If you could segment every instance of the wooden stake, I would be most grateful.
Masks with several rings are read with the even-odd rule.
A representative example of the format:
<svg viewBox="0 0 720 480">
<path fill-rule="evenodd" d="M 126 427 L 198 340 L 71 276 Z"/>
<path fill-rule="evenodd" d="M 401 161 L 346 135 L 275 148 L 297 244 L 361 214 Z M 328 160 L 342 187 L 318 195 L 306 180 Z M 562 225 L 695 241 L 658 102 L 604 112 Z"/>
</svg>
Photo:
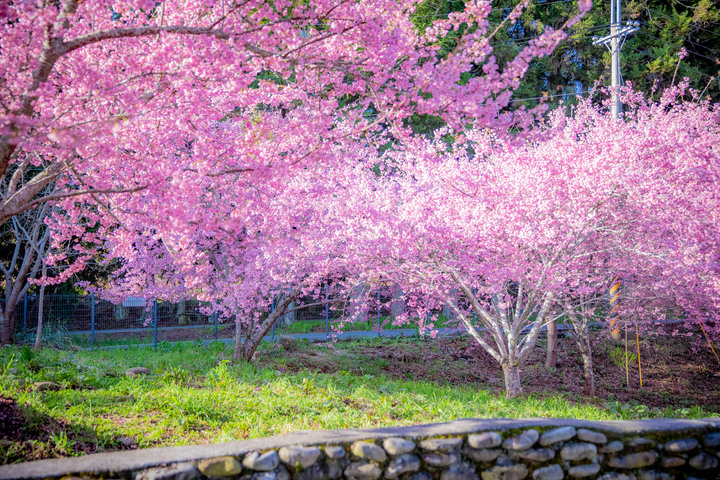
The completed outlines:
<svg viewBox="0 0 720 480">
<path fill-rule="evenodd" d="M 628 346 L 628 342 L 627 323 L 624 324 L 625 336 L 625 352 L 626 380 L 626 388 L 628 389 L 630 388 L 629 383 L 629 361 Z"/>
<path fill-rule="evenodd" d="M 713 347 L 705 330 L 701 322 L 700 325 L 700 326 L 703 333 L 713 353 L 718 361 L 719 363 L 720 361 L 720 357 L 719 359 L 718 355 Z"/>
<path fill-rule="evenodd" d="M 640 352 L 639 335 L 639 331 L 637 323 L 635 323 L 636 331 L 636 337 L 637 347 L 638 359 L 639 375 L 640 387 L 643 387 L 642 376 L 641 363 Z"/>
</svg>

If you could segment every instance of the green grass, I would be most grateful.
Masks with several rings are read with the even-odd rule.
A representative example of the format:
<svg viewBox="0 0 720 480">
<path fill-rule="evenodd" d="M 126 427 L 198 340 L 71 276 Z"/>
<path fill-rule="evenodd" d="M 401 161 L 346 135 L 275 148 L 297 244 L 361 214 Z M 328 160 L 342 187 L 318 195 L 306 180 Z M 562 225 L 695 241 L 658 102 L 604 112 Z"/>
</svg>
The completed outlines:
<svg viewBox="0 0 720 480">
<path fill-rule="evenodd" d="M 354 355 L 357 345 L 370 346 L 379 350 L 399 345 L 400 340 L 370 340 L 340 343 L 321 349 L 307 342 L 282 340 L 275 345 L 263 345 L 262 367 L 255 364 L 230 365 L 231 347 L 219 342 L 204 346 L 198 342 L 176 345 L 160 344 L 158 350 L 135 347 L 125 349 L 64 352 L 48 349 L 35 354 L 28 349 L 0 348 L 0 395 L 15 399 L 24 412 L 28 432 L 40 432 L 31 447 L 5 443 L 0 446 L 0 463 L 58 455 L 62 456 L 120 448 L 120 437 L 133 437 L 140 448 L 228 441 L 310 429 L 368 428 L 440 422 L 463 418 L 556 417 L 594 419 L 630 419 L 657 416 L 706 417 L 710 414 L 698 407 L 674 411 L 653 411 L 638 404 L 601 406 L 570 400 L 566 394 L 530 397 L 509 400 L 488 390 L 423 381 L 394 379 L 381 374 L 388 360 Z M 325 357 L 335 366 L 332 374 L 302 368 L 292 371 L 293 355 L 302 351 Z M 153 371 L 151 376 L 131 378 L 124 375 L 126 368 L 144 366 Z M 35 391 L 33 384 L 41 381 L 55 381 L 61 388 L 56 391 Z"/>
<path fill-rule="evenodd" d="M 275 331 L 284 334 L 298 334 L 321 333 L 326 331 L 326 324 L 325 320 L 299 320 L 295 322 L 281 327 L 276 327 Z M 341 329 L 343 332 L 348 331 L 374 331 L 378 329 L 378 323 L 377 316 L 371 316 L 367 321 L 359 322 L 346 322 Z M 403 325 L 392 325 L 393 317 L 381 316 L 379 322 L 381 331 L 407 329 L 418 331 L 417 320 L 408 323 Z M 448 319 L 440 314 L 434 324 L 434 328 L 455 328 L 459 326 L 456 320 Z M 339 322 L 331 320 L 329 327 L 331 333 L 337 331 Z"/>
</svg>

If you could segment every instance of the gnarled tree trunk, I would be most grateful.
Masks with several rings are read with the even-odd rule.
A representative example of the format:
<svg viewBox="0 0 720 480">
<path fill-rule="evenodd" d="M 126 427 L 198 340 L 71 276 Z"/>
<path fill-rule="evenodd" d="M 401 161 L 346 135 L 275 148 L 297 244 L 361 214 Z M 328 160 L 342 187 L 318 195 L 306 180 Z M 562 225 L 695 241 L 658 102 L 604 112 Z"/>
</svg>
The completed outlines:
<svg viewBox="0 0 720 480">
<path fill-rule="evenodd" d="M 287 296 L 283 296 L 277 303 L 273 311 L 263 319 L 262 317 L 257 323 L 252 323 L 249 327 L 244 342 L 242 342 L 240 324 L 236 323 L 236 340 L 233 358 L 233 362 L 238 362 L 242 360 L 250 362 L 255 352 L 261 343 L 264 337 L 271 328 L 274 323 L 288 310 L 290 305 L 295 301 L 296 295 L 294 293 Z"/>
</svg>

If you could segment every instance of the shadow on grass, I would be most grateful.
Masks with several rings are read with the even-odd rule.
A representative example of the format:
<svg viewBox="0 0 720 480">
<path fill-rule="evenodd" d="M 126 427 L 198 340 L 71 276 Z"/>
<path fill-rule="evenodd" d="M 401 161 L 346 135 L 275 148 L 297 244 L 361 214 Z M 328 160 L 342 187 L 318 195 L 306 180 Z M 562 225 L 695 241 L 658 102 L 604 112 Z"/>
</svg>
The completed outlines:
<svg viewBox="0 0 720 480">
<path fill-rule="evenodd" d="M 18 405 L 14 399 L 0 396 L 0 465 L 49 458 L 75 456 L 106 451 L 133 449 L 137 446 L 124 444 L 121 440 L 112 436 L 99 435 L 94 430 L 50 417 L 26 405 Z"/>
</svg>

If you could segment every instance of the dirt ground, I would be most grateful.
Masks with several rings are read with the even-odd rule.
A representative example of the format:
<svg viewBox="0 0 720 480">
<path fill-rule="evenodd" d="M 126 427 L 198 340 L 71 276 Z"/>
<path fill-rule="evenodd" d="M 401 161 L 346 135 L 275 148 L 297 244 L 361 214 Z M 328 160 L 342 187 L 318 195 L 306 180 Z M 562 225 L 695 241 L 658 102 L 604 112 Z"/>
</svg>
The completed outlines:
<svg viewBox="0 0 720 480">
<path fill-rule="evenodd" d="M 696 340 L 677 337 L 657 337 L 641 340 L 639 368 L 637 358 L 637 343 L 631 342 L 628 350 L 629 362 L 628 366 L 629 386 L 626 381 L 625 346 L 610 339 L 595 342 L 593 354 L 596 388 L 596 396 L 591 401 L 606 408 L 609 401 L 621 404 L 644 405 L 650 409 L 675 410 L 700 406 L 712 412 L 720 412 L 720 365 L 707 344 L 698 344 Z M 380 371 L 394 378 L 424 380 L 458 386 L 463 385 L 487 389 L 499 395 L 504 392 L 503 374 L 498 364 L 491 356 L 466 337 L 394 344 L 355 346 L 352 353 L 358 357 L 354 368 L 362 374 L 364 357 L 368 363 L 374 358 L 382 359 Z M 541 397 L 564 394 L 573 399 L 583 399 L 583 372 L 581 358 L 573 341 L 567 338 L 558 338 L 558 366 L 553 369 L 544 368 L 545 351 L 542 345 L 536 347 L 531 356 L 521 369 L 521 378 L 526 394 L 535 394 Z M 330 344 L 318 351 L 327 350 L 326 355 L 305 347 L 292 353 L 293 359 L 285 363 L 285 368 L 295 371 L 310 369 L 327 373 L 348 368 L 347 364 L 333 360 L 335 346 Z M 262 354 L 258 363 L 264 363 Z"/>
</svg>

